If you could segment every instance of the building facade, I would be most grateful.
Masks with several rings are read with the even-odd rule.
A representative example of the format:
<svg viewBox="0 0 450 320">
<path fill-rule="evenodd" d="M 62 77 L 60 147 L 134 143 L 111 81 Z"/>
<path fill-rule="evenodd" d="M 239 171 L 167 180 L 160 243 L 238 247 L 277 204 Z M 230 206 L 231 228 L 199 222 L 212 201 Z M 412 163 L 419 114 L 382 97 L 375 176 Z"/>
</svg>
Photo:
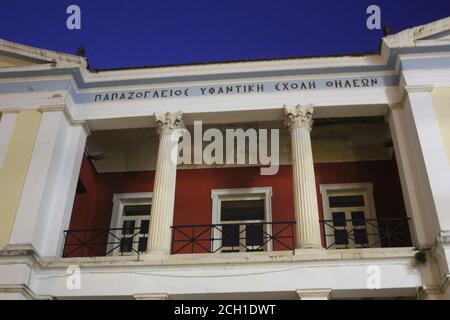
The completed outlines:
<svg viewBox="0 0 450 320">
<path fill-rule="evenodd" d="M 384 37 L 378 54 L 220 63 L 113 70 L 91 70 L 84 58 L 0 41 L 0 298 L 9 299 L 312 299 L 450 299 L 450 17 Z"/>
</svg>

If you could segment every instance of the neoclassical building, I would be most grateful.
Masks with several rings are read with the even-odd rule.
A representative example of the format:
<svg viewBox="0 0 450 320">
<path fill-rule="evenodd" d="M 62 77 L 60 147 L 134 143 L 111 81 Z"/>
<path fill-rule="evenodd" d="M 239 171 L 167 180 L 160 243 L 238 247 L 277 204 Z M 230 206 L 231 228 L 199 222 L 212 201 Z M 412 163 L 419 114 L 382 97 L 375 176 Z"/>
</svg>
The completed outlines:
<svg viewBox="0 0 450 320">
<path fill-rule="evenodd" d="M 450 299 L 450 17 L 382 38 L 380 53 L 369 55 L 351 55 L 104 70 L 92 70 L 84 57 L 59 53 L 0 40 L 0 299 L 10 299 L 310 299 Z M 243 144 L 211 148 L 213 142 L 240 140 L 228 133 L 244 133 Z"/>
</svg>

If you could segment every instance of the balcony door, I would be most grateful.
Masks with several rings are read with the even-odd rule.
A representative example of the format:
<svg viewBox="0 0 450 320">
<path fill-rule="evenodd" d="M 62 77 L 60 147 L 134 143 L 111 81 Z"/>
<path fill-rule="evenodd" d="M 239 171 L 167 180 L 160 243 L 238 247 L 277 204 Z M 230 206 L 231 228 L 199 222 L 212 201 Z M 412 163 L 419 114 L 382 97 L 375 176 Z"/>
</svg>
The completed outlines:
<svg viewBox="0 0 450 320">
<path fill-rule="evenodd" d="M 213 210 L 213 214 L 212 221 L 214 226 L 212 230 L 213 246 L 213 252 L 220 252 L 224 253 L 235 252 L 268 251 L 272 250 L 272 242 L 267 240 L 272 232 L 270 223 L 271 221 L 271 188 L 228 189 L 212 190 Z"/>
<path fill-rule="evenodd" d="M 217 229 L 221 230 L 222 246 L 221 252 L 263 251 L 265 250 L 264 237 L 264 233 L 267 232 L 267 226 L 265 223 L 265 203 L 264 199 L 251 199 L 246 200 L 222 200 L 220 206 L 220 221 L 221 227 Z"/>
<path fill-rule="evenodd" d="M 119 234 L 120 241 L 119 254 L 123 255 L 127 255 L 146 252 L 147 248 L 148 236 L 149 228 L 151 205 L 150 203 L 142 203 L 140 204 L 125 204 L 123 207 L 121 227 Z"/>
<path fill-rule="evenodd" d="M 354 184 L 343 184 L 321 185 L 321 190 L 324 209 L 324 220 L 327 248 L 356 248 L 375 247 L 379 242 L 379 238 L 371 183 L 358 183 Z"/>
<path fill-rule="evenodd" d="M 113 212 L 111 222 L 111 229 L 108 244 L 108 250 L 113 255 L 130 255 L 145 252 L 147 248 L 152 198 L 152 193 L 126 193 L 122 194 L 115 194 L 113 198 Z"/>
</svg>

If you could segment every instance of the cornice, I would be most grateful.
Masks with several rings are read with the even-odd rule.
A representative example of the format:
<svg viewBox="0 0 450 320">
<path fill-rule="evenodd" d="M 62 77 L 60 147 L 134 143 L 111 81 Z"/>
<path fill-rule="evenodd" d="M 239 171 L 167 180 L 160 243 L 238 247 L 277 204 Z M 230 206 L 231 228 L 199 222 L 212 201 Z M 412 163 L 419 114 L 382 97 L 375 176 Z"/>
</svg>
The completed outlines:
<svg viewBox="0 0 450 320">
<path fill-rule="evenodd" d="M 431 92 L 433 89 L 433 85 L 425 84 L 423 85 L 408 85 L 404 86 L 405 91 L 408 93 L 412 93 L 427 92 Z"/>
</svg>

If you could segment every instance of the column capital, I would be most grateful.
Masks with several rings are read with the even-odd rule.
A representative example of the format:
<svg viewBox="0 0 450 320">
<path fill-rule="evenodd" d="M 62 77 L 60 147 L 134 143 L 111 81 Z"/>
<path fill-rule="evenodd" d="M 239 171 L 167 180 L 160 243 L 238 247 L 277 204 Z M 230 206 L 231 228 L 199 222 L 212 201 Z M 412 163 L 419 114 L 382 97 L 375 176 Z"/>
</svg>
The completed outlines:
<svg viewBox="0 0 450 320">
<path fill-rule="evenodd" d="M 166 133 L 172 133 L 173 130 L 181 129 L 185 128 L 184 127 L 182 116 L 182 111 L 172 113 L 168 112 L 164 113 L 156 113 L 154 114 L 157 124 L 157 130 L 160 135 Z"/>
<path fill-rule="evenodd" d="M 313 121 L 312 117 L 313 113 L 313 109 L 314 109 L 312 104 L 304 105 L 300 105 L 290 106 L 284 105 L 284 111 L 286 119 L 285 120 L 285 125 L 290 129 L 296 127 L 303 127 L 309 130 L 312 130 Z"/>
</svg>

